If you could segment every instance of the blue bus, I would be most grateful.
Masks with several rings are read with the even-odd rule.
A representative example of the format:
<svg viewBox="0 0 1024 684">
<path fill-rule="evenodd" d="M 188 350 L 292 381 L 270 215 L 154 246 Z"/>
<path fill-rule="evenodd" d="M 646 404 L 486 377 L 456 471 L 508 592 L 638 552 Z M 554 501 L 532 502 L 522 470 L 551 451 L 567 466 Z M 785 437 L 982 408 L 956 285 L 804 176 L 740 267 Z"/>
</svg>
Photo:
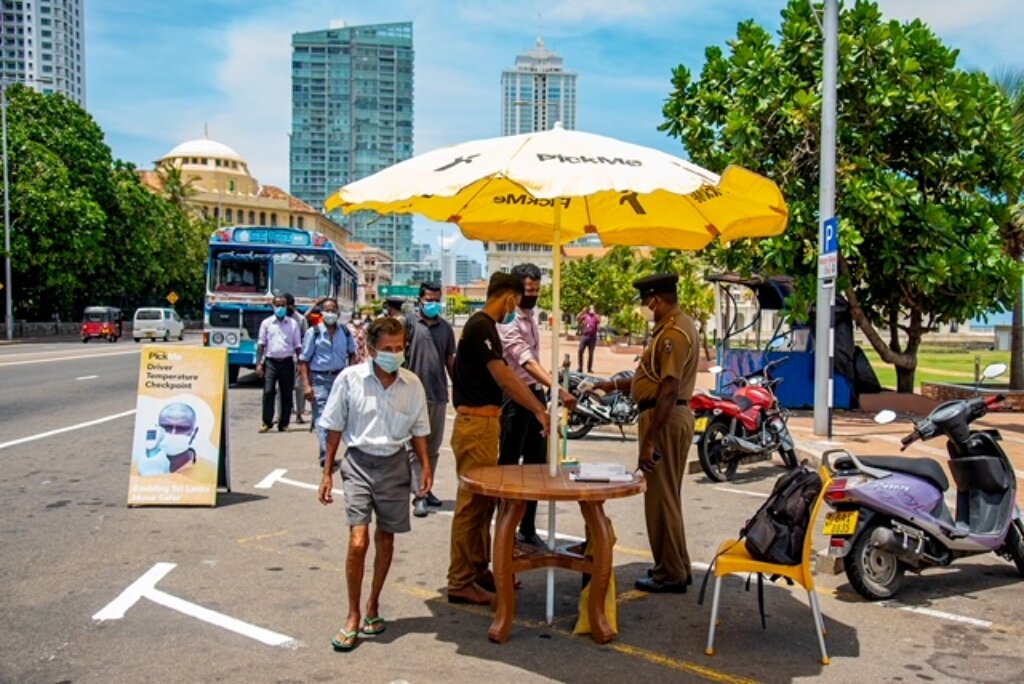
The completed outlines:
<svg viewBox="0 0 1024 684">
<path fill-rule="evenodd" d="M 350 318 L 356 306 L 357 272 L 332 242 L 319 232 L 288 228 L 255 226 L 235 226 L 217 229 L 210 238 L 207 272 L 207 290 L 204 314 L 204 346 L 228 348 L 230 382 L 235 382 L 242 367 L 255 368 L 258 331 L 261 321 L 272 314 L 272 300 L 275 295 L 289 293 L 295 297 L 297 310 L 305 312 L 323 297 L 331 296 L 337 298 L 343 321 Z"/>
</svg>

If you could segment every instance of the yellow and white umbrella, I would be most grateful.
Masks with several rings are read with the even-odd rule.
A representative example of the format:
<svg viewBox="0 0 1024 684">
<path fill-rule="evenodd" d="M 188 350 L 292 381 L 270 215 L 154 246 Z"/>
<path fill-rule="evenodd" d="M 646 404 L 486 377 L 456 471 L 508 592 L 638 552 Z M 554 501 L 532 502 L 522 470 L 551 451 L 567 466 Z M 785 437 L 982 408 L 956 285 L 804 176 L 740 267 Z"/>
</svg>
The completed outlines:
<svg viewBox="0 0 1024 684">
<path fill-rule="evenodd" d="M 777 235 L 785 229 L 788 214 L 781 192 L 772 181 L 740 167 L 730 167 L 720 176 L 675 156 L 648 148 L 589 133 L 565 130 L 558 126 L 550 131 L 467 142 L 419 155 L 340 189 L 325 201 L 326 210 L 374 210 L 380 213 L 417 213 L 433 220 L 457 223 L 466 237 L 486 241 L 510 241 L 540 244 L 564 244 L 596 232 L 606 245 L 653 246 L 674 249 L 701 249 L 718 236 L 722 241 Z"/>
<path fill-rule="evenodd" d="M 777 235 L 784 232 L 789 215 L 781 192 L 772 181 L 743 168 L 730 166 L 721 176 L 661 151 L 585 132 L 566 131 L 557 123 L 554 130 L 467 142 L 421 154 L 343 187 L 324 202 L 328 212 L 340 208 L 346 213 L 371 209 L 379 213 L 416 213 L 432 220 L 457 224 L 468 239 L 553 245 L 552 371 L 559 366 L 560 289 L 560 246 L 588 234 L 597 234 L 605 245 L 645 246 L 693 250 L 703 248 L 716 238 L 724 241 Z M 549 439 L 548 460 L 552 476 L 557 474 L 557 438 Z M 549 572 L 547 618 L 553 619 L 553 575 Z M 549 508 L 549 545 L 554 546 L 554 503 Z M 551 426 L 558 425 L 557 393 L 552 393 Z"/>
</svg>

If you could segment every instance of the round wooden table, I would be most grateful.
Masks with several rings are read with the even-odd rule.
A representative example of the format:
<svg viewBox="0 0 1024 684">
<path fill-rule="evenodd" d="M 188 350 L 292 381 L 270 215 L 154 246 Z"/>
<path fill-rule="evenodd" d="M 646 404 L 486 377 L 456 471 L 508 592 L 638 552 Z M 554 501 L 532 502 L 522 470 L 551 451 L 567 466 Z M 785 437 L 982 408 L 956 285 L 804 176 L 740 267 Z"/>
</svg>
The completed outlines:
<svg viewBox="0 0 1024 684">
<path fill-rule="evenodd" d="M 560 467 L 555 477 L 550 476 L 548 465 L 522 465 L 518 466 L 491 466 L 472 469 L 460 477 L 460 486 L 473 493 L 501 499 L 494 541 L 492 559 L 497 598 L 496 614 L 488 633 L 490 640 L 500 643 L 508 641 L 516 610 L 514 573 L 550 566 L 591 574 L 588 608 L 592 639 L 601 644 L 611 641 L 615 635 L 608 622 L 604 609 L 612 569 L 613 539 L 609 522 L 603 511 L 603 502 L 609 499 L 622 498 L 642 493 L 646 487 L 646 480 L 637 474 L 631 482 L 577 482 L 569 478 L 570 470 Z M 593 550 L 592 557 L 568 548 L 542 549 L 515 543 L 515 533 L 528 501 L 578 501 L 587 526 Z"/>
</svg>

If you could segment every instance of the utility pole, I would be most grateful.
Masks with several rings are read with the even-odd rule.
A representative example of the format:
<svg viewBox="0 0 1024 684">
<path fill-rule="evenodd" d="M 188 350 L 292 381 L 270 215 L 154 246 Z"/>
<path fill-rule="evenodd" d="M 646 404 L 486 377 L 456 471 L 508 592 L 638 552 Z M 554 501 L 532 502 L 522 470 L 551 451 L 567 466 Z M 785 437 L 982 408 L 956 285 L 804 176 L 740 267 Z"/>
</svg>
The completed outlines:
<svg viewBox="0 0 1024 684">
<path fill-rule="evenodd" d="M 13 314 L 11 264 L 10 229 L 10 204 L 7 139 L 7 105 L 6 84 L 0 82 L 0 116 L 2 116 L 3 187 L 4 195 L 4 239 L 5 261 L 5 277 L 4 286 L 6 305 L 5 313 L 6 337 L 9 342 L 13 339 Z"/>
<path fill-rule="evenodd" d="M 816 435 L 832 436 L 834 326 L 835 284 L 838 273 L 838 224 L 835 214 L 835 170 L 838 49 L 838 0 L 824 0 L 822 87 L 822 108 L 819 195 L 819 258 L 816 309 L 814 381 L 814 431 Z"/>
</svg>

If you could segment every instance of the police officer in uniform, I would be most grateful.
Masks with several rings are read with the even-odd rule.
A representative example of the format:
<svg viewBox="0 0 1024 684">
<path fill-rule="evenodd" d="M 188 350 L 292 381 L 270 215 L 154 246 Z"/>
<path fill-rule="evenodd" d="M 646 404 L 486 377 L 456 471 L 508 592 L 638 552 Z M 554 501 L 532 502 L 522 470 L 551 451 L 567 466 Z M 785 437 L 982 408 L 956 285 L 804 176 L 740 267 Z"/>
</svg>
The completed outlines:
<svg viewBox="0 0 1024 684">
<path fill-rule="evenodd" d="M 698 355 L 696 326 L 691 318 L 679 309 L 677 292 L 678 274 L 657 274 L 634 281 L 645 317 L 654 322 L 653 334 L 632 380 L 624 379 L 619 387 L 611 381 L 597 382 L 594 387 L 605 391 L 630 389 L 640 408 L 638 466 L 646 472 L 645 517 L 649 540 L 655 564 L 645 577 L 636 580 L 635 585 L 638 590 L 659 593 L 685 593 L 688 585 L 692 584 L 691 565 L 686 546 L 681 496 L 681 487 L 686 457 L 692 442 L 694 417 L 688 405 L 696 380 Z"/>
</svg>

